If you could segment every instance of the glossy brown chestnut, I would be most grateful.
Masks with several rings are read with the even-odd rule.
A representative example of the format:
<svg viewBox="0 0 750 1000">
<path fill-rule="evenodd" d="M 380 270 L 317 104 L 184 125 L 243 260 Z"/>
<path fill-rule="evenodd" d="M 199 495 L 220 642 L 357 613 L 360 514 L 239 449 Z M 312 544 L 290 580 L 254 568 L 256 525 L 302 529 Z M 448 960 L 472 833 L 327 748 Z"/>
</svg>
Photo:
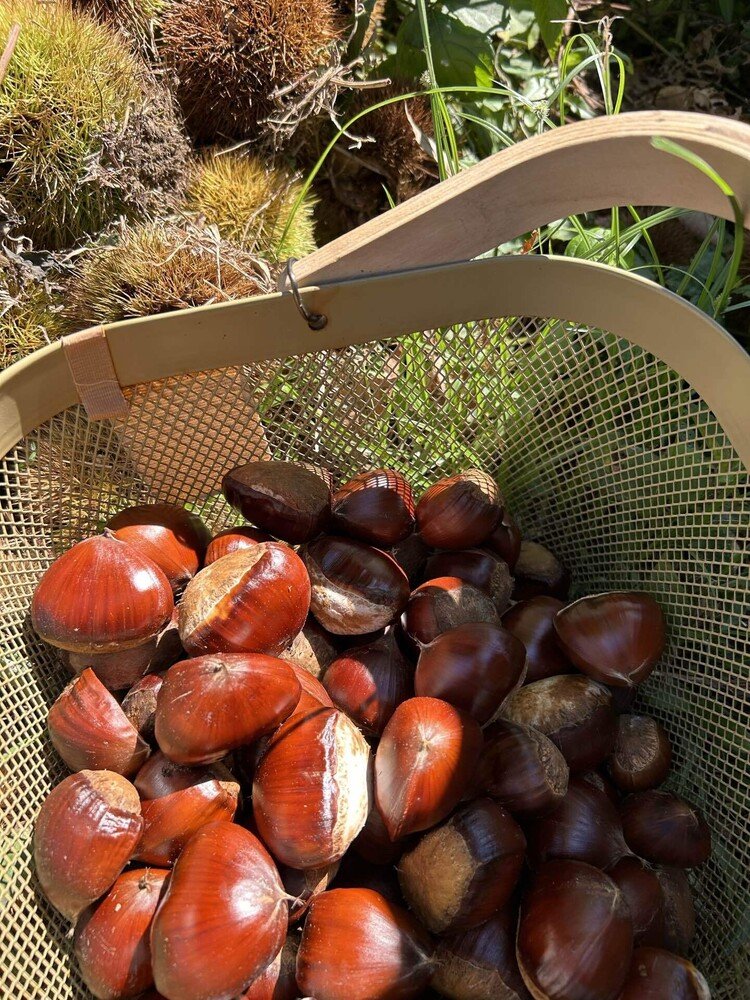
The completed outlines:
<svg viewBox="0 0 750 1000">
<path fill-rule="evenodd" d="M 210 532 L 199 516 L 178 505 L 161 503 L 140 505 L 124 509 L 108 521 L 107 526 L 119 539 L 128 543 L 154 562 L 163 571 L 175 593 L 179 593 L 201 567 L 210 537 Z"/>
<path fill-rule="evenodd" d="M 219 559 L 238 550 L 251 548 L 263 542 L 270 542 L 274 540 L 270 534 L 250 526 L 238 526 L 229 528 L 217 533 L 210 541 L 206 550 L 204 565 L 208 566 Z"/>
<path fill-rule="evenodd" d="M 301 463 L 278 461 L 255 461 L 237 467 L 224 475 L 222 484 L 223 492 L 230 505 L 239 510 L 247 520 L 276 537 L 293 544 L 306 542 L 324 530 L 330 514 L 330 487 L 321 475 Z"/>
<path fill-rule="evenodd" d="M 523 644 L 501 626 L 484 622 L 463 624 L 441 634 L 421 649 L 414 679 L 415 695 L 442 699 L 468 713 L 481 725 L 485 725 L 497 714 L 505 700 L 523 681 L 525 670 L 525 652 Z"/>
<path fill-rule="evenodd" d="M 150 747 L 141 737 L 116 700 L 91 670 L 87 669 L 78 677 L 70 682 L 49 710 L 47 724 L 51 742 L 71 771 L 94 770 L 110 770 L 126 776 L 135 774 L 150 754 Z"/>
<path fill-rule="evenodd" d="M 426 545 L 419 534 L 415 532 L 396 545 L 390 550 L 390 554 L 406 574 L 411 588 L 416 587 L 424 578 L 424 568 L 432 550 Z"/>
<path fill-rule="evenodd" d="M 696 931 L 696 913 L 691 889 L 687 876 L 683 870 L 675 868 L 657 867 L 655 873 L 661 887 L 663 902 L 663 946 L 673 952 L 684 955 L 688 953 Z"/>
<path fill-rule="evenodd" d="M 514 909 L 505 908 L 480 926 L 443 937 L 438 944 L 435 953 L 436 970 L 432 980 L 432 987 L 450 1000 L 531 1000 L 518 969 L 515 952 L 515 939 L 516 923 Z"/>
<path fill-rule="evenodd" d="M 570 585 L 570 575 L 567 569 L 557 557 L 543 545 L 537 542 L 524 540 L 521 544 L 519 554 L 513 570 L 515 582 L 513 599 L 517 601 L 527 600 L 540 595 L 552 596 L 563 600 L 567 598 Z"/>
<path fill-rule="evenodd" d="M 216 763 L 191 767 L 174 763 L 160 751 L 156 751 L 146 762 L 135 777 L 133 782 L 141 799 L 153 799 L 186 789 L 206 781 L 218 780 L 223 782 L 232 781 L 232 775 L 223 763 Z"/>
<path fill-rule="evenodd" d="M 321 625 L 335 635 L 360 635 L 371 632 L 393 622 L 405 606 L 409 596 L 409 585 L 405 574 L 394 560 L 386 553 L 358 541 L 336 536 L 322 536 L 304 547 L 300 552 L 309 573 L 312 593 L 310 610 Z"/>
<path fill-rule="evenodd" d="M 412 592 L 402 618 L 402 625 L 407 635 L 418 647 L 430 643 L 444 632 L 464 624 L 479 622 L 499 623 L 499 615 L 495 604 L 487 593 L 455 577 L 440 577 L 425 581 Z"/>
<path fill-rule="evenodd" d="M 303 627 L 310 605 L 310 581 L 302 561 L 289 546 L 272 542 L 235 552 L 206 567 L 188 584 L 179 606 L 179 631 L 184 648 L 193 656 L 216 652 L 258 652 L 277 655 L 287 647 Z"/>
<path fill-rule="evenodd" d="M 82 912 L 75 927 L 74 948 L 82 976 L 91 993 L 100 1000 L 125 1000 L 139 995 L 153 984 L 149 938 L 151 924 L 169 871 L 156 869 L 139 869 L 122 873 L 104 897 Z"/>
<path fill-rule="evenodd" d="M 566 606 L 555 616 L 555 627 L 560 645 L 569 659 L 582 671 L 594 679 L 609 685 L 628 687 L 642 683 L 649 675 L 658 661 L 665 644 L 665 622 L 660 606 L 649 594 L 635 592 L 611 592 L 582 598 Z"/>
<path fill-rule="evenodd" d="M 592 785 L 606 796 L 613 806 L 619 810 L 621 799 L 621 795 L 613 784 L 598 770 L 590 770 L 583 772 L 579 772 L 578 777 Z"/>
<path fill-rule="evenodd" d="M 572 771 L 584 771 L 597 767 L 611 752 L 614 744 L 616 720 L 609 691 L 585 676 L 567 674 L 543 679 L 523 686 L 511 694 L 501 709 L 503 717 L 520 724 L 533 727 L 546 735 L 558 746 Z"/>
<path fill-rule="evenodd" d="M 502 618 L 502 625 L 518 639 L 522 642 L 526 650 L 526 674 L 525 683 L 531 683 L 544 678 L 571 672 L 573 668 L 567 661 L 558 644 L 554 624 L 554 619 L 557 612 L 564 607 L 563 602 L 553 597 L 542 595 L 519 602 L 505 612 Z"/>
<path fill-rule="evenodd" d="M 134 855 L 135 859 L 147 864 L 168 867 L 174 864 L 181 851 L 195 833 L 203 826 L 219 820 L 232 822 L 237 809 L 240 790 L 239 785 L 232 781 L 221 781 L 213 779 L 204 781 L 182 790 L 141 802 L 141 812 L 144 823 L 143 830 Z"/>
<path fill-rule="evenodd" d="M 333 529 L 356 539 L 381 548 L 389 548 L 402 541 L 413 532 L 415 523 L 413 494 L 410 485 L 400 473 L 390 469 L 378 469 L 360 473 L 337 490 L 331 500 L 331 525 Z"/>
<path fill-rule="evenodd" d="M 137 792 L 131 783 L 115 772 L 104 771 L 81 771 L 66 778 L 49 793 L 40 810 L 34 832 L 34 862 L 41 887 L 48 900 L 66 917 L 73 922 L 83 909 L 101 896 L 108 890 L 132 856 L 143 826 Z"/>
<path fill-rule="evenodd" d="M 399 882 L 405 899 L 419 921 L 431 932 L 439 935 L 478 926 L 507 904 L 519 880 L 524 860 L 526 840 L 520 827 L 506 810 L 487 797 L 471 803 L 455 812 L 447 821 L 424 834 L 415 845 L 404 853 L 398 865 Z"/>
<path fill-rule="evenodd" d="M 223 757 L 232 749 L 252 743 L 273 730 L 291 714 L 300 699 L 300 685 L 290 665 L 277 658 L 257 653 L 218 653 L 180 662 L 168 670 L 158 695 L 155 722 L 155 735 L 160 748 L 170 759 L 183 764 L 209 763 Z"/>
<path fill-rule="evenodd" d="M 526 818 L 550 812 L 563 798 L 568 788 L 569 768 L 561 752 L 544 734 L 530 727 L 520 725 L 500 718 L 485 731 L 485 745 L 480 763 L 480 789 L 504 806 L 512 813 Z"/>
<path fill-rule="evenodd" d="M 237 825 L 219 821 L 203 827 L 191 839 L 178 858 L 152 925 L 151 936 L 152 965 L 156 988 L 169 1000 L 200 1000 L 237 997 L 273 960 L 283 945 L 287 927 L 287 908 L 286 895 L 273 861 L 255 836 Z"/>
<path fill-rule="evenodd" d="M 339 863 L 335 862 L 329 865 L 302 870 L 283 865 L 279 865 L 279 873 L 286 892 L 290 895 L 289 906 L 289 922 L 293 923 L 302 919 L 305 914 L 310 903 L 315 896 L 325 891 L 336 877 L 339 867 Z"/>
<path fill-rule="evenodd" d="M 542 866 L 535 874 L 521 904 L 516 945 L 519 968 L 525 984 L 536 1000 L 617 1000 L 627 977 L 633 950 L 633 927 L 625 898 L 613 881 L 597 868 L 578 861 L 552 861 Z"/>
<path fill-rule="evenodd" d="M 391 865 L 398 861 L 402 854 L 405 847 L 404 840 L 392 841 L 375 802 L 374 790 L 374 759 L 371 759 L 373 781 L 371 786 L 370 807 L 367 819 L 362 829 L 352 845 L 352 850 L 360 857 L 373 865 Z"/>
<path fill-rule="evenodd" d="M 122 711 L 138 733 L 141 739 L 149 743 L 154 741 L 155 712 L 158 693 L 162 685 L 165 673 L 156 673 L 147 675 L 139 680 L 127 693 L 122 702 Z"/>
<path fill-rule="evenodd" d="M 441 480 L 433 485 L 422 495 L 416 508 L 417 528 L 426 544 L 441 549 L 466 549 L 482 544 L 497 525 L 503 513 L 504 501 L 496 482 L 482 470 L 471 469 L 465 472 Z"/>
<path fill-rule="evenodd" d="M 379 736 L 398 705 L 414 695 L 414 668 L 401 652 L 392 628 L 384 636 L 370 644 L 349 649 L 331 664 L 326 672 L 323 683 L 334 703 L 343 711 L 367 734 Z"/>
<path fill-rule="evenodd" d="M 169 621 L 174 605 L 171 587 L 162 570 L 135 548 L 116 538 L 111 533 L 92 537 L 75 545 L 56 560 L 43 575 L 34 593 L 31 610 L 32 625 L 40 637 L 54 646 L 80 653 L 103 653 L 119 651 L 141 645 L 154 638 Z"/>
<path fill-rule="evenodd" d="M 653 863 L 680 868 L 692 868 L 704 863 L 711 856 L 711 831 L 698 808 L 673 793 L 656 790 L 650 790 L 629 795 L 621 805 L 622 823 L 626 842 L 635 854 Z"/>
<path fill-rule="evenodd" d="M 297 959 L 297 981 L 302 993 L 317 1000 L 371 1000 L 377 996 L 391 1000 L 409 1000 L 419 995 L 426 986 L 433 971 L 432 946 L 426 933 L 406 911 L 388 902 L 376 892 L 366 889 L 334 889 L 315 898 L 310 906 Z"/>
<path fill-rule="evenodd" d="M 383 732 L 375 757 L 375 795 L 376 803 L 390 838 L 396 840 L 409 834 L 427 829 L 446 818 L 459 801 L 480 756 L 483 740 L 481 730 L 475 720 L 446 702 L 433 698 L 415 697 L 404 702 L 397 708 Z"/>
<path fill-rule="evenodd" d="M 257 767 L 253 788 L 253 811 L 260 835 L 278 861 L 294 868 L 316 868 L 331 864 L 341 858 L 365 823 L 369 807 L 368 770 L 369 748 L 361 733 L 347 717 L 336 709 L 328 708 L 307 716 L 295 714 L 270 737 Z"/>
<path fill-rule="evenodd" d="M 664 939 L 664 901 L 661 886 L 656 873 L 647 863 L 632 855 L 628 855 L 620 859 L 607 873 L 624 894 L 632 918 L 634 930 L 634 941 L 636 945 L 645 944 L 659 947 Z"/>
<path fill-rule="evenodd" d="M 299 932 L 290 932 L 285 941 L 283 948 L 276 957 L 240 996 L 237 1000 L 297 1000 L 299 993 L 296 982 L 296 960 L 300 942 Z"/>
<path fill-rule="evenodd" d="M 64 656 L 72 673 L 79 675 L 86 669 L 92 669 L 101 682 L 110 690 L 116 691 L 132 687 L 149 670 L 156 651 L 157 640 L 153 639 L 139 646 L 111 653 L 77 653 L 64 651 Z"/>
<path fill-rule="evenodd" d="M 437 552 L 428 559 L 425 569 L 425 578 L 456 577 L 489 594 L 497 609 L 501 613 L 507 608 L 513 588 L 513 581 L 507 565 L 503 559 L 488 549 L 474 548 L 463 550 Z"/>
<path fill-rule="evenodd" d="M 321 708 L 329 708 L 335 706 L 323 684 L 299 665 L 291 661 L 287 661 L 299 683 L 301 691 L 299 700 L 292 714 L 310 714 L 317 711 Z"/>
<path fill-rule="evenodd" d="M 648 716 L 627 714 L 619 716 L 614 749 L 608 760 L 608 768 L 612 779 L 619 788 L 628 792 L 648 790 L 661 784 L 666 778 L 671 765 L 671 745 L 665 729 L 654 719 Z"/>
<path fill-rule="evenodd" d="M 548 861 L 559 859 L 582 861 L 601 869 L 608 869 L 629 853 L 625 843 L 618 811 L 605 794 L 580 777 L 574 776 L 570 779 L 567 792 L 561 802 L 550 812 L 527 825 L 530 865 L 537 866 Z"/>
<path fill-rule="evenodd" d="M 279 654 L 280 658 L 284 659 L 288 662 L 297 664 L 314 677 L 319 679 L 333 661 L 339 654 L 340 650 L 334 641 L 334 637 L 319 625 L 312 616 L 308 616 L 302 631 L 294 638 L 290 646 Z"/>
<path fill-rule="evenodd" d="M 704 977 L 693 964 L 686 959 L 659 948 L 651 947 L 639 947 L 634 952 L 629 973 L 619 1000 L 683 1000 L 711 1000 L 710 990 Z"/>
<path fill-rule="evenodd" d="M 501 519 L 483 544 L 499 555 L 507 564 L 512 573 L 519 557 L 522 541 L 521 532 L 512 516 L 505 510 Z"/>
</svg>

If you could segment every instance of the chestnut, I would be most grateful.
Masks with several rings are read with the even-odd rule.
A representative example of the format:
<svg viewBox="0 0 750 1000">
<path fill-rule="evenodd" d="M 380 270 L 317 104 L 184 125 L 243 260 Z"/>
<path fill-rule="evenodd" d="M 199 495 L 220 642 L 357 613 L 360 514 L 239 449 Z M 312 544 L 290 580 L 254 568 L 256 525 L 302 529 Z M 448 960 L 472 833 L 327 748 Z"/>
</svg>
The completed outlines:
<svg viewBox="0 0 750 1000">
<path fill-rule="evenodd" d="M 649 594 L 635 592 L 610 592 L 582 598 L 566 606 L 556 615 L 554 623 L 559 643 L 569 659 L 582 671 L 595 680 L 614 686 L 630 687 L 643 682 L 650 674 L 662 653 L 665 642 L 665 622 L 660 606 Z"/>
<path fill-rule="evenodd" d="M 499 623 L 499 613 L 489 594 L 455 577 L 438 577 L 424 582 L 411 593 L 402 618 L 402 625 L 409 638 L 420 647 L 431 642 L 444 632 L 463 624 L 479 622 Z"/>
<path fill-rule="evenodd" d="M 453 1000 L 531 1000 L 518 969 L 515 950 L 516 913 L 507 906 L 477 927 L 442 937 L 436 948 L 435 955 L 436 970 L 432 979 L 432 986 L 443 996 Z"/>
<path fill-rule="evenodd" d="M 508 903 L 520 877 L 527 842 L 520 827 L 506 810 L 485 797 L 471 803 L 456 812 L 442 824 L 424 834 L 415 845 L 404 853 L 398 865 L 399 882 L 405 899 L 421 923 L 431 932 L 439 935 L 479 925 Z"/>
<path fill-rule="evenodd" d="M 155 734 L 160 749 L 175 762 L 185 764 L 209 763 L 220 759 L 233 749 L 253 742 L 273 730 L 291 714 L 300 699 L 300 685 L 290 665 L 277 658 L 256 653 L 218 653 L 183 661 L 173 666 L 167 673 L 158 695 L 155 719 Z"/>
<path fill-rule="evenodd" d="M 335 879 L 334 888 L 359 888 L 370 889 L 378 893 L 389 902 L 401 907 L 405 907 L 405 902 L 399 886 L 396 869 L 393 865 L 377 864 L 369 862 L 350 851 L 345 855 Z"/>
<path fill-rule="evenodd" d="M 138 550 L 109 533 L 89 538 L 75 545 L 53 562 L 39 581 L 32 600 L 31 617 L 34 629 L 42 639 L 57 647 L 79 653 L 110 653 L 142 645 L 155 637 L 170 619 L 174 605 L 170 584 L 160 568 Z"/>
<path fill-rule="evenodd" d="M 296 961 L 300 940 L 298 933 L 289 933 L 281 950 L 276 957 L 240 996 L 237 1000 L 297 1000 L 299 993 L 296 982 Z"/>
<path fill-rule="evenodd" d="M 293 715 L 270 738 L 259 761 L 254 780 L 252 798 L 254 816 L 260 835 L 278 861 L 294 868 L 319 868 L 339 860 L 364 825 L 369 807 L 368 771 L 369 748 L 363 736 L 344 714 L 333 708 L 325 708 L 310 715 Z"/>
<path fill-rule="evenodd" d="M 504 560 L 512 573 L 519 557 L 522 541 L 520 529 L 514 519 L 507 510 L 504 510 L 502 517 L 486 540 L 484 544 Z"/>
<path fill-rule="evenodd" d="M 526 827 L 529 844 L 529 860 L 533 867 L 550 860 L 565 859 L 581 861 L 602 869 L 608 869 L 629 853 L 624 838 L 618 811 L 601 791 L 580 777 L 572 776 L 566 794 L 560 803 L 550 812 L 536 819 Z"/>
<path fill-rule="evenodd" d="M 479 759 L 483 740 L 481 730 L 475 720 L 446 702 L 433 698 L 415 697 L 400 704 L 386 726 L 378 745 L 375 760 L 375 801 L 391 840 L 433 827 L 447 816 L 457 804 Z"/>
<path fill-rule="evenodd" d="M 415 693 L 419 696 L 441 698 L 471 715 L 481 726 L 495 717 L 508 695 L 522 683 L 525 671 L 525 652 L 523 644 L 501 626 L 484 622 L 464 624 L 441 634 L 421 649 L 414 679 Z"/>
<path fill-rule="evenodd" d="M 324 529 L 330 514 L 330 487 L 323 477 L 311 467 L 296 462 L 260 460 L 239 466 L 226 473 L 222 482 L 223 492 L 230 505 L 241 512 L 245 518 L 259 528 L 282 540 L 294 544 L 306 542 Z"/>
<path fill-rule="evenodd" d="M 511 813 L 523 817 L 529 817 L 549 812 L 563 799 L 568 787 L 569 768 L 561 752 L 544 734 L 530 727 L 520 725 L 500 718 L 485 731 L 485 746 L 479 766 L 481 790 L 506 807 Z"/>
<path fill-rule="evenodd" d="M 141 799 L 155 799 L 191 787 L 205 781 L 217 780 L 223 782 L 232 781 L 232 775 L 223 763 L 215 763 L 193 767 L 177 764 L 166 757 L 161 751 L 156 751 L 146 762 L 135 777 L 133 783 Z"/>
<path fill-rule="evenodd" d="M 618 809 L 621 801 L 621 796 L 613 784 L 598 770 L 591 770 L 589 771 L 579 772 L 578 777 L 592 785 L 606 796 L 612 805 Z"/>
<path fill-rule="evenodd" d="M 163 683 L 164 673 L 147 674 L 129 689 L 121 704 L 122 711 L 144 741 L 151 744 L 154 740 L 155 713 L 158 693 Z"/>
<path fill-rule="evenodd" d="M 174 593 L 180 593 L 189 580 L 197 573 L 202 564 L 210 536 L 208 529 L 199 516 L 180 506 L 164 503 L 133 506 L 121 511 L 107 522 L 107 527 L 116 537 L 132 546 L 154 562 L 162 570 L 169 581 Z"/>
<path fill-rule="evenodd" d="M 324 685 L 312 675 L 294 662 L 288 661 L 288 664 L 298 681 L 301 689 L 300 696 L 292 714 L 309 714 L 317 711 L 322 707 L 335 707 Z"/>
<path fill-rule="evenodd" d="M 456 577 L 489 594 L 499 612 L 503 612 L 507 608 L 513 588 L 513 581 L 507 565 L 503 559 L 488 549 L 474 548 L 465 550 L 437 552 L 428 559 L 425 568 L 425 578 L 430 579 L 442 577 Z"/>
<path fill-rule="evenodd" d="M 550 861 L 537 870 L 521 902 L 516 944 L 518 965 L 525 984 L 536 1000 L 617 1000 L 627 977 L 633 950 L 633 926 L 624 895 L 614 882 L 602 871 L 581 861 Z"/>
<path fill-rule="evenodd" d="M 49 710 L 47 724 L 52 744 L 71 771 L 94 770 L 109 770 L 128 776 L 135 774 L 149 755 L 150 749 L 113 696 L 90 669 L 86 669 L 79 677 L 70 682 Z"/>
<path fill-rule="evenodd" d="M 310 868 L 302 870 L 283 865 L 279 865 L 279 873 L 284 887 L 290 898 L 289 917 L 289 922 L 293 923 L 303 918 L 312 899 L 320 893 L 326 890 L 337 875 L 339 863 L 335 862 L 318 868 Z"/>
<path fill-rule="evenodd" d="M 505 612 L 501 619 L 502 626 L 523 643 L 526 650 L 526 672 L 525 683 L 531 683 L 544 678 L 571 672 L 573 668 L 567 661 L 558 644 L 554 624 L 554 619 L 557 612 L 564 607 L 563 602 L 551 596 L 541 595 L 530 599 L 519 602 Z"/>
<path fill-rule="evenodd" d="M 634 929 L 634 941 L 636 945 L 643 944 L 658 946 L 664 941 L 664 899 L 660 883 L 655 870 L 642 860 L 632 855 L 623 856 L 607 873 L 623 892 L 630 911 Z"/>
<path fill-rule="evenodd" d="M 319 679 L 333 661 L 339 654 L 339 649 L 334 641 L 334 637 L 319 625 L 312 616 L 308 616 L 302 630 L 294 638 L 288 648 L 282 651 L 278 656 L 288 662 L 297 664 L 314 677 Z"/>
<path fill-rule="evenodd" d="M 546 735 L 558 746 L 572 771 L 583 771 L 598 767 L 611 752 L 614 744 L 616 720 L 608 690 L 585 676 L 566 674 L 543 679 L 521 687 L 512 693 L 503 706 L 501 714 L 511 721 L 537 729 Z"/>
<path fill-rule="evenodd" d="M 497 525 L 503 513 L 504 500 L 494 479 L 482 470 L 471 469 L 465 472 L 441 480 L 427 489 L 418 502 L 415 513 L 418 531 L 427 545 L 442 549 L 466 549 L 482 544 Z"/>
<path fill-rule="evenodd" d="M 711 996 L 708 984 L 703 976 L 693 964 L 686 959 L 656 947 L 638 947 L 634 952 L 629 973 L 619 1000 L 701 1000 L 710 1000 Z"/>
<path fill-rule="evenodd" d="M 377 469 L 359 474 L 339 488 L 333 495 L 331 501 L 331 527 L 350 537 L 380 548 L 389 548 L 402 541 L 413 532 L 415 523 L 414 501 L 410 485 L 400 473 L 391 469 Z"/>
<path fill-rule="evenodd" d="M 563 600 L 567 599 L 570 585 L 570 575 L 567 569 L 553 553 L 543 545 L 537 542 L 524 540 L 520 546 L 519 554 L 513 569 L 515 582 L 513 599 L 517 601 L 527 600 L 537 596 L 545 595 L 555 597 Z"/>
<path fill-rule="evenodd" d="M 274 540 L 270 534 L 250 526 L 244 526 L 232 527 L 219 532 L 209 541 L 204 560 L 204 565 L 208 566 L 224 556 L 242 549 L 251 548 L 263 542 L 270 542 Z"/>
<path fill-rule="evenodd" d="M 151 935 L 152 968 L 156 987 L 168 1000 L 202 1000 L 219 997 L 236 997 L 271 963 L 282 947 L 287 930 L 287 897 L 272 859 L 255 836 L 237 825 L 222 820 L 202 827 L 189 841 L 177 860 L 152 924 Z"/>
<path fill-rule="evenodd" d="M 84 770 L 67 777 L 49 793 L 40 810 L 34 832 L 34 861 L 41 888 L 52 905 L 73 922 L 82 910 L 108 890 L 131 857 L 140 835 L 143 824 L 137 792 L 131 783 L 117 773 L 105 770 L 94 771 Z"/>
<path fill-rule="evenodd" d="M 639 856 L 653 863 L 682 868 L 692 868 L 702 864 L 711 856 L 711 832 L 699 809 L 671 792 L 650 790 L 631 794 L 621 805 L 621 815 L 625 839 L 631 850 Z"/>
<path fill-rule="evenodd" d="M 381 638 L 370 644 L 351 648 L 332 663 L 326 672 L 323 683 L 326 690 L 337 706 L 343 711 L 368 735 L 379 736 L 398 705 L 414 695 L 414 669 L 400 650 L 392 628 Z"/>
<path fill-rule="evenodd" d="M 656 867 L 654 871 L 662 891 L 663 909 L 663 946 L 669 950 L 684 955 L 688 953 L 696 931 L 696 913 L 691 888 L 685 872 L 679 868 Z"/>
<path fill-rule="evenodd" d="M 417 997 L 427 985 L 433 970 L 431 943 L 426 933 L 406 911 L 392 904 L 371 889 L 343 888 L 329 891 L 316 897 L 310 905 L 297 958 L 297 981 L 302 994 L 320 1000 L 371 1000 L 375 997 L 404 1000 Z"/>
<path fill-rule="evenodd" d="M 100 1000 L 125 1000 L 139 995 L 153 984 L 149 938 L 150 927 L 169 872 L 159 869 L 130 870 L 120 875 L 106 895 L 81 913 L 75 928 L 74 949 L 82 977 L 92 994 Z"/>
<path fill-rule="evenodd" d="M 92 669 L 104 686 L 114 691 L 130 688 L 145 675 L 150 668 L 156 652 L 157 639 L 155 638 L 138 646 L 110 653 L 78 653 L 65 651 L 64 656 L 72 673 L 79 675 L 86 669 Z"/>
<path fill-rule="evenodd" d="M 204 569 L 187 585 L 179 607 L 179 630 L 182 643 L 191 656 L 220 652 L 257 652 L 276 655 L 286 648 L 303 627 L 310 605 L 310 581 L 302 561 L 289 546 L 272 542 L 231 553 Z"/>
<path fill-rule="evenodd" d="M 424 542 L 419 534 L 415 532 L 390 549 L 390 554 L 407 575 L 411 589 L 416 586 L 424 579 L 424 569 L 431 550 Z"/>
<path fill-rule="evenodd" d="M 352 849 L 360 858 L 372 864 L 381 866 L 396 863 L 401 856 L 406 845 L 405 841 L 392 841 L 375 802 L 374 789 L 374 758 L 370 758 L 370 807 L 366 821 L 362 829 L 353 842 Z"/>
<path fill-rule="evenodd" d="M 648 790 L 659 785 L 666 779 L 671 763 L 671 744 L 663 727 L 653 718 L 642 715 L 625 715 L 618 718 L 614 749 L 608 760 L 609 773 L 618 788 L 628 792 Z"/>
</svg>

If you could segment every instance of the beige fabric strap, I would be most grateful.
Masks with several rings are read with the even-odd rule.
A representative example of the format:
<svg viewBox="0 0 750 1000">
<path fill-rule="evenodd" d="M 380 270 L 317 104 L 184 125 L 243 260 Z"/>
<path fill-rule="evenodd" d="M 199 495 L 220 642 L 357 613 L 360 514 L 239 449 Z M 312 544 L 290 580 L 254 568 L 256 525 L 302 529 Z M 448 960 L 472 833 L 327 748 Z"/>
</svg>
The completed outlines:
<svg viewBox="0 0 750 1000">
<path fill-rule="evenodd" d="M 129 407 L 118 381 L 111 357 L 104 327 L 99 326 L 61 338 L 64 352 L 79 398 L 91 420 L 128 416 Z"/>
</svg>

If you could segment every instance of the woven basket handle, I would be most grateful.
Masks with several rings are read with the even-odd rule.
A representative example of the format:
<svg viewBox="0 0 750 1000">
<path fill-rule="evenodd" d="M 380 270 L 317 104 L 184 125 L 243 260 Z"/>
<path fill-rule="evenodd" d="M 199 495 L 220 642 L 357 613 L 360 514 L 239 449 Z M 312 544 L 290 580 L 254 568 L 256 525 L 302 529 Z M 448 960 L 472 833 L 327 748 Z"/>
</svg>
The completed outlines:
<svg viewBox="0 0 750 1000">
<path fill-rule="evenodd" d="M 695 166 L 652 146 L 651 139 L 660 135 L 688 148 L 706 160 L 733 189 L 750 225 L 750 125 L 693 112 L 634 112 L 575 123 L 524 141 L 491 157 L 342 236 L 295 264 L 295 278 L 300 286 L 471 259 L 507 241 L 554 220 L 573 214 L 624 205 L 681 207 L 733 219 L 729 199 Z"/>
</svg>

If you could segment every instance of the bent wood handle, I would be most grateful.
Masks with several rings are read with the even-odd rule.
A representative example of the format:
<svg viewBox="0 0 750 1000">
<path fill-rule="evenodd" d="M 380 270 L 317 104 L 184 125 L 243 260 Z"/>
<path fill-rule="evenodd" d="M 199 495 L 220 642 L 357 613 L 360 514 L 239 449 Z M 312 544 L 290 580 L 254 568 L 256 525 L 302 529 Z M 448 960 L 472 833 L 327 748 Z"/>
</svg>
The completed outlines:
<svg viewBox="0 0 750 1000">
<path fill-rule="evenodd" d="M 471 259 L 535 228 L 573 214 L 626 205 L 680 207 L 733 219 L 729 199 L 696 167 L 651 145 L 652 136 L 662 136 L 683 145 L 705 159 L 733 189 L 750 224 L 750 125 L 694 112 L 633 112 L 575 123 L 524 141 L 485 160 L 348 233 L 294 264 L 295 278 L 301 286 Z"/>
</svg>

